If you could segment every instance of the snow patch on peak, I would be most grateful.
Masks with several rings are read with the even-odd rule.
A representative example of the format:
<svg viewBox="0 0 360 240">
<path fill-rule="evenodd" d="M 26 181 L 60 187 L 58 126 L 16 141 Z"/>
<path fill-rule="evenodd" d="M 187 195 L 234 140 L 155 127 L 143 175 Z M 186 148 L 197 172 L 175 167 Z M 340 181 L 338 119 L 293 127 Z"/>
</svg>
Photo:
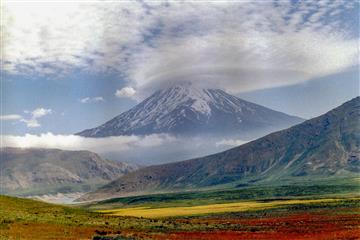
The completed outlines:
<svg viewBox="0 0 360 240">
<path fill-rule="evenodd" d="M 211 114 L 211 108 L 209 104 L 212 100 L 211 96 L 206 89 L 196 87 L 190 84 L 183 83 L 183 84 L 176 85 L 168 89 L 161 90 L 160 95 L 169 95 L 165 97 L 171 100 L 166 102 L 176 106 L 183 105 L 185 104 L 192 109 L 197 112 L 205 114 Z"/>
</svg>

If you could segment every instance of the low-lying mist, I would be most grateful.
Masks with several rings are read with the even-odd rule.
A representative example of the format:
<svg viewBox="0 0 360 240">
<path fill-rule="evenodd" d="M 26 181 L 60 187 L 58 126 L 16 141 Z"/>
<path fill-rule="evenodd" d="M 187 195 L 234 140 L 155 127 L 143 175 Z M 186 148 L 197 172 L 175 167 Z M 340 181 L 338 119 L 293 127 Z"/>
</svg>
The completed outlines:
<svg viewBox="0 0 360 240">
<path fill-rule="evenodd" d="M 2 136 L 3 144 L 1 144 L 5 147 L 34 148 L 55 148 L 65 150 L 86 150 L 91 151 L 111 160 L 121 161 L 139 165 L 149 165 L 165 163 L 189 159 L 215 153 L 221 151 L 240 145 L 247 142 L 239 139 L 215 137 L 182 137 L 165 134 L 155 134 L 144 136 L 121 136 L 101 138 L 89 138 L 73 135 L 57 135 L 50 133 L 45 133 L 38 135 L 27 134 L 23 136 L 6 135 Z"/>
</svg>

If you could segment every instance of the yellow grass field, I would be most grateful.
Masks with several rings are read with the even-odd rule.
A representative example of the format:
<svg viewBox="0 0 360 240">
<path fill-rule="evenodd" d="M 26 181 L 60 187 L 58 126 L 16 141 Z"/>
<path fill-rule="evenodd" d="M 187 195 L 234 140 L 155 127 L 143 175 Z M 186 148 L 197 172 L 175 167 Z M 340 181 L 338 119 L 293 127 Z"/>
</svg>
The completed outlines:
<svg viewBox="0 0 360 240">
<path fill-rule="evenodd" d="M 152 218 L 157 218 L 177 216 L 187 216 L 208 214 L 217 213 L 236 212 L 268 209 L 278 207 L 282 205 L 306 204 L 319 203 L 326 203 L 340 201 L 343 199 L 336 199 L 328 198 L 326 199 L 316 199 L 308 200 L 304 199 L 294 200 L 278 200 L 266 202 L 256 201 L 246 201 L 231 203 L 214 204 L 197 206 L 185 207 L 172 207 L 158 208 L 144 207 L 124 208 L 105 210 L 99 210 L 99 212 L 117 216 L 130 216 Z M 352 198 L 355 199 L 360 199 L 358 198 Z"/>
</svg>

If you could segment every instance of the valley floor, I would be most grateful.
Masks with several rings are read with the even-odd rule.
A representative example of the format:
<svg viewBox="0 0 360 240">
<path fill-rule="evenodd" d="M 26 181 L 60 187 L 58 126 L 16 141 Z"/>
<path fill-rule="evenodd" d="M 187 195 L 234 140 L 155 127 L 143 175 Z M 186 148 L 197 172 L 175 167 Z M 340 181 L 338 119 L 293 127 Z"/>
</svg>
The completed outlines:
<svg viewBox="0 0 360 240">
<path fill-rule="evenodd" d="M 142 196 L 142 202 L 137 202 L 139 198 L 119 199 L 93 205 L 72 207 L 52 204 L 31 200 L 4 196 L 0 196 L 0 239 L 57 239 L 61 240 L 80 239 L 96 239 L 100 240 L 121 239 L 225 239 L 274 239 L 278 240 L 315 239 L 321 240 L 336 239 L 359 239 L 360 233 L 360 198 L 356 191 L 352 193 L 270 198 L 237 200 L 225 202 L 193 204 L 194 200 L 179 202 L 154 203 L 154 199 L 159 202 L 160 196 Z M 163 195 L 163 198 L 168 199 L 170 195 Z"/>
</svg>

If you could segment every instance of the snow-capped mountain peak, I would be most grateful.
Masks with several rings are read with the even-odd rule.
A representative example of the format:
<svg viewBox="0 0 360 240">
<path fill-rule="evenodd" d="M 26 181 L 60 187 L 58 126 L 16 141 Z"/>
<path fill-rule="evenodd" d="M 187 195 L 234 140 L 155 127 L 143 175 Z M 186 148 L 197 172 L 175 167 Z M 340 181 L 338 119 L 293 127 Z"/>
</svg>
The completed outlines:
<svg viewBox="0 0 360 240">
<path fill-rule="evenodd" d="M 164 105 L 169 111 L 173 110 L 180 105 L 187 105 L 195 111 L 206 114 L 210 114 L 211 110 L 209 104 L 212 100 L 209 94 L 206 89 L 195 87 L 188 85 L 180 84 L 182 85 L 176 85 L 168 89 L 158 91 L 158 93 L 161 98 L 165 100 Z"/>
<path fill-rule="evenodd" d="M 302 119 L 284 114 L 243 100 L 218 89 L 206 89 L 195 86 L 188 83 L 182 83 L 157 91 L 152 95 L 131 109 L 121 114 L 113 119 L 98 127 L 78 133 L 78 135 L 89 137 L 100 137 L 124 135 L 145 135 L 155 133 L 190 134 L 204 133 L 209 134 L 225 134 L 232 133 L 241 134 L 247 132 L 247 134 L 252 131 L 257 132 L 276 130 L 301 122 Z"/>
</svg>

